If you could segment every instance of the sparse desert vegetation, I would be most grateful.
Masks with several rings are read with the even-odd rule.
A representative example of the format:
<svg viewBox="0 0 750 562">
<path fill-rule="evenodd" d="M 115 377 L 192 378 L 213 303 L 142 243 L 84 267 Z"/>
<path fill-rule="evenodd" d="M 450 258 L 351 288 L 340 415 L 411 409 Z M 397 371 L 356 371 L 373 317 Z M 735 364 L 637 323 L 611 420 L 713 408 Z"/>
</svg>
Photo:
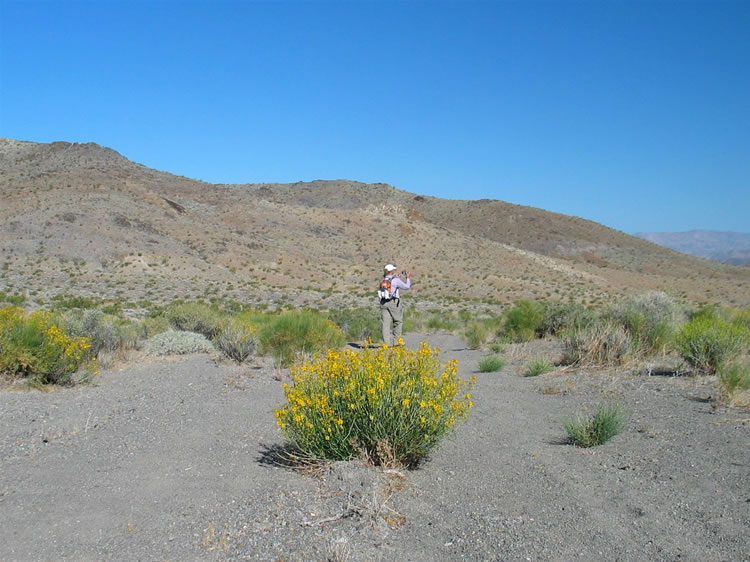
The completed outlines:
<svg viewBox="0 0 750 562">
<path fill-rule="evenodd" d="M 5 537 L 2 558 L 54 558 L 50 544 L 81 557 L 104 558 L 139 547 L 135 557 L 184 559 L 286 556 L 327 559 L 355 549 L 364 558 L 408 558 L 406 538 L 420 540 L 427 559 L 568 559 L 576 556 L 657 559 L 739 559 L 749 545 L 735 530 L 747 526 L 745 494 L 748 441 L 746 406 L 750 405 L 750 270 L 686 257 L 587 221 L 495 201 L 447 201 L 410 194 L 385 185 L 344 181 L 216 187 L 141 167 L 98 145 L 39 144 L 0 140 L 3 204 L 0 210 L 0 368 L 3 386 L 1 502 L 12 520 L 25 522 Z M 415 288 L 404 297 L 406 348 L 383 349 L 373 287 L 383 264 L 391 260 L 414 271 Z M 59 522 L 89 511 L 98 539 L 87 545 L 69 528 L 64 537 L 32 520 L 43 509 Z M 397 255 L 371 242 L 373 232 L 404 232 Z M 115 508 L 103 511 L 95 493 L 105 494 Z M 35 485 L 59 471 L 55 487 Z"/>
</svg>

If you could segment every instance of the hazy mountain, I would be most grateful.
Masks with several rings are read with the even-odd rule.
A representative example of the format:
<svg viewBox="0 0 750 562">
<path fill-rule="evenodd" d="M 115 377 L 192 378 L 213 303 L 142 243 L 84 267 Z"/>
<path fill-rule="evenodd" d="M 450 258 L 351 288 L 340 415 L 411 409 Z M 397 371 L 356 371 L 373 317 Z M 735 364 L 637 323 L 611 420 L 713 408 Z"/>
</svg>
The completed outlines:
<svg viewBox="0 0 750 562">
<path fill-rule="evenodd" d="M 652 242 L 684 253 L 734 265 L 742 265 L 750 263 L 750 233 L 726 232 L 703 230 L 691 230 L 693 231 L 681 232 L 640 233 L 635 235 Z"/>
<path fill-rule="evenodd" d="M 678 298 L 738 305 L 750 305 L 750 270 L 697 259 L 583 219 L 493 200 L 457 201 L 417 195 L 387 185 L 341 180 L 286 184 L 215 185 L 150 169 L 96 144 L 37 143 L 0 139 L 0 292 L 25 292 L 32 298 L 44 299 L 57 294 L 83 294 L 115 299 L 164 301 L 176 298 L 228 298 L 245 301 L 330 307 L 344 298 L 370 305 L 384 263 L 393 262 L 414 272 L 415 287 L 410 298 L 435 307 L 449 303 L 493 306 L 523 298 L 548 298 L 594 302 L 613 295 L 652 289 L 668 290 Z"/>
</svg>

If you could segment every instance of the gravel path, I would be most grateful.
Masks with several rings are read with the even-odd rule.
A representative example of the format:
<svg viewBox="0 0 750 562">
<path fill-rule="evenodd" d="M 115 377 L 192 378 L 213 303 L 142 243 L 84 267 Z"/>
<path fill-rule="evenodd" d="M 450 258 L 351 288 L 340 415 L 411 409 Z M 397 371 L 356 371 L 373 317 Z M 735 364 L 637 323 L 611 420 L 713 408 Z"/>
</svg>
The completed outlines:
<svg viewBox="0 0 750 562">
<path fill-rule="evenodd" d="M 520 377 L 523 359 L 511 361 L 501 373 L 477 373 L 481 353 L 469 350 L 454 336 L 429 336 L 430 342 L 443 348 L 443 359 L 458 358 L 462 377 L 477 375 L 472 416 L 416 471 L 387 471 L 367 467 L 358 462 L 335 463 L 311 476 L 273 463 L 282 441 L 271 412 L 284 401 L 278 374 L 266 363 L 239 367 L 200 355 L 168 360 L 144 360 L 101 374 L 97 386 L 45 392 L 0 392 L 0 560 L 457 560 L 750 560 L 750 413 L 746 410 L 714 409 L 707 399 L 713 391 L 708 380 L 629 373 L 551 373 L 533 378 Z M 629 413 L 628 430 L 600 448 L 585 450 L 566 445 L 561 420 L 605 399 L 621 401 Z M 554 343 L 540 342 L 513 355 L 555 353 Z M 406 344 L 414 348 L 423 337 L 409 334 Z"/>
</svg>

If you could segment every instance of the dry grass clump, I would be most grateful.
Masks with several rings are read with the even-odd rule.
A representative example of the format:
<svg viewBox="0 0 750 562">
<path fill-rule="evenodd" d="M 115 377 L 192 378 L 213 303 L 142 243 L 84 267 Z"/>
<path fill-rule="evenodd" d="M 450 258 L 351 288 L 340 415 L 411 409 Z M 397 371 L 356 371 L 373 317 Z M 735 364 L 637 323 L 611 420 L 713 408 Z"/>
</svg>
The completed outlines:
<svg viewBox="0 0 750 562">
<path fill-rule="evenodd" d="M 631 339 L 625 327 L 620 324 L 611 321 L 599 320 L 581 328 L 567 332 L 563 337 L 565 345 L 565 351 L 563 361 L 567 364 L 589 365 L 598 364 L 608 365 L 621 363 L 629 351 L 631 344 Z"/>
<path fill-rule="evenodd" d="M 530 361 L 527 365 L 523 376 L 530 377 L 538 376 L 551 371 L 554 369 L 554 365 L 548 360 L 544 358 L 535 358 Z"/>
<path fill-rule="evenodd" d="M 671 344 L 673 335 L 683 315 L 673 299 L 662 292 L 652 291 L 647 293 L 625 298 L 617 304 L 605 315 L 624 327 L 630 338 L 630 351 L 633 356 L 647 356 L 666 351 L 667 347 Z"/>
<path fill-rule="evenodd" d="M 498 355 L 493 355 L 486 357 L 482 358 L 479 363 L 479 368 L 480 372 L 496 372 L 501 370 L 506 366 L 506 360 L 502 356 Z"/>
<path fill-rule="evenodd" d="M 213 343 L 220 352 L 228 358 L 240 363 L 246 360 L 254 354 L 257 348 L 257 326 L 253 324 L 243 321 L 239 318 L 232 317 L 226 320 L 221 324 L 218 332 L 214 338 Z"/>
</svg>

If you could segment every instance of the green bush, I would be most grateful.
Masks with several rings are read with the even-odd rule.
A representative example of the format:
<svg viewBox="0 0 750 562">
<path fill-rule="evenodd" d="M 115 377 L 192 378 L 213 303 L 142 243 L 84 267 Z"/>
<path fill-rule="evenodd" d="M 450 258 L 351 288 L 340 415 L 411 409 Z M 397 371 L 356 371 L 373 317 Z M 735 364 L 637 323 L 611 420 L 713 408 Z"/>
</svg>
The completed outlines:
<svg viewBox="0 0 750 562">
<path fill-rule="evenodd" d="M 625 413 L 619 404 L 604 404 L 598 406 L 594 414 L 589 416 L 583 414 L 571 419 L 564 421 L 564 426 L 572 443 L 577 446 L 586 448 L 601 445 L 622 431 L 626 425 Z"/>
<path fill-rule="evenodd" d="M 562 339 L 565 345 L 565 350 L 563 362 L 567 364 L 586 364 L 609 365 L 622 363 L 630 349 L 630 337 L 623 326 L 615 322 L 603 320 L 599 320 L 580 328 L 569 330 L 562 335 Z"/>
<path fill-rule="evenodd" d="M 655 291 L 644 294 L 626 298 L 616 305 L 610 313 L 615 320 L 624 326 L 630 338 L 631 353 L 636 356 L 646 356 L 665 351 L 670 344 L 680 317 L 679 309 L 672 299 L 664 293 Z"/>
<path fill-rule="evenodd" d="M 737 362 L 727 366 L 719 371 L 717 375 L 720 384 L 722 388 L 730 398 L 738 394 L 750 389 L 750 369 L 747 365 Z"/>
<path fill-rule="evenodd" d="M 150 338 L 147 342 L 145 348 L 145 354 L 154 356 L 177 355 L 196 353 L 211 353 L 215 348 L 207 338 L 201 334 L 190 331 L 176 331 L 171 329 L 158 334 Z"/>
<path fill-rule="evenodd" d="M 0 372 L 13 376 L 33 379 L 43 384 L 71 384 L 76 382 L 74 375 L 82 366 L 89 365 L 90 372 L 96 372 L 95 363 L 90 362 L 90 339 L 81 337 L 72 337 L 62 329 L 59 317 L 49 312 L 38 312 L 27 314 L 21 309 L 12 307 L 0 309 Z"/>
<path fill-rule="evenodd" d="M 479 363 L 479 368 L 480 372 L 494 372 L 502 370 L 506 364 L 506 360 L 502 357 L 498 355 L 493 355 L 482 358 Z"/>
<path fill-rule="evenodd" d="M 328 316 L 343 332 L 347 339 L 364 341 L 371 337 L 375 341 L 382 339 L 381 334 L 381 326 L 376 310 L 371 308 L 357 308 L 353 309 L 342 309 L 329 311 Z"/>
<path fill-rule="evenodd" d="M 213 343 L 220 352 L 228 358 L 240 363 L 246 360 L 256 351 L 257 345 L 257 326 L 237 318 L 230 318 L 221 324 L 220 329 L 213 341 Z"/>
<path fill-rule="evenodd" d="M 458 362 L 452 361 L 440 368 L 439 349 L 432 349 L 425 342 L 417 352 L 402 348 L 367 348 L 360 352 L 330 350 L 326 355 L 292 370 L 294 386 L 284 385 L 287 403 L 274 414 L 285 437 L 312 459 L 345 460 L 361 455 L 378 464 L 400 463 L 413 466 L 426 456 L 455 425 L 464 419 L 473 405 L 468 391 L 474 381 L 467 383 L 458 379 Z"/>
<path fill-rule="evenodd" d="M 345 343 L 344 335 L 338 327 L 321 313 L 314 311 L 291 311 L 270 319 L 260 330 L 259 335 L 260 350 L 262 354 L 269 355 L 279 359 L 282 366 L 288 366 L 299 353 L 321 353 L 331 348 L 339 348 Z"/>
<path fill-rule="evenodd" d="M 709 314 L 699 314 L 686 324 L 681 327 L 675 338 L 677 348 L 681 356 L 699 373 L 711 375 L 715 374 L 730 362 L 739 357 L 748 344 L 748 330 L 739 325 L 729 323 L 717 315 Z"/>
<path fill-rule="evenodd" d="M 546 359 L 540 358 L 531 360 L 527 365 L 523 376 L 530 377 L 537 376 L 551 371 L 554 369 L 554 365 Z"/>
<path fill-rule="evenodd" d="M 216 335 L 223 317 L 222 313 L 215 307 L 201 303 L 175 303 L 166 308 L 164 315 L 175 330 L 193 332 L 204 335 L 207 338 L 211 339 Z"/>
<path fill-rule="evenodd" d="M 463 337 L 470 349 L 478 349 L 487 342 L 490 335 L 490 331 L 486 323 L 479 321 L 471 321 L 466 327 L 463 332 Z"/>
<path fill-rule="evenodd" d="M 504 333 L 511 341 L 518 342 L 530 341 L 535 338 L 542 325 L 544 318 L 544 311 L 542 305 L 536 302 L 525 300 L 518 300 L 511 309 L 506 312 L 504 323 Z"/>
</svg>

